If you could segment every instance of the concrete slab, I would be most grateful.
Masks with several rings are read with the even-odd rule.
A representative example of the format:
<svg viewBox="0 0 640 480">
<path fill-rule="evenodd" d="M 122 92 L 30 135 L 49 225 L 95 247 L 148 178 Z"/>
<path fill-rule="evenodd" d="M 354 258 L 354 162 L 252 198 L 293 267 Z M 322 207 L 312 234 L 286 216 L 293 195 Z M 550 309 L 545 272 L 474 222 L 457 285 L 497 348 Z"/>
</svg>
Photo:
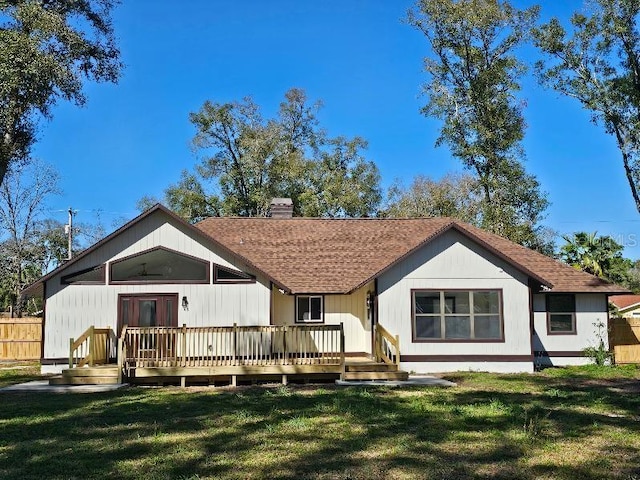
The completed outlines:
<svg viewBox="0 0 640 480">
<path fill-rule="evenodd" d="M 36 393 L 40 392 L 57 393 L 96 393 L 113 391 L 128 385 L 125 384 L 86 385 L 49 385 L 48 380 L 38 380 L 9 386 L 8 387 L 0 388 L 0 393 L 8 393 L 12 392 L 17 393 Z"/>
<path fill-rule="evenodd" d="M 424 375 L 411 375 L 407 381 L 381 381 L 375 380 L 369 381 L 365 380 L 361 381 L 348 381 L 336 380 L 336 385 L 345 386 L 392 386 L 396 387 L 409 386 L 424 386 L 447 387 L 454 387 L 458 384 L 440 378 Z"/>
</svg>

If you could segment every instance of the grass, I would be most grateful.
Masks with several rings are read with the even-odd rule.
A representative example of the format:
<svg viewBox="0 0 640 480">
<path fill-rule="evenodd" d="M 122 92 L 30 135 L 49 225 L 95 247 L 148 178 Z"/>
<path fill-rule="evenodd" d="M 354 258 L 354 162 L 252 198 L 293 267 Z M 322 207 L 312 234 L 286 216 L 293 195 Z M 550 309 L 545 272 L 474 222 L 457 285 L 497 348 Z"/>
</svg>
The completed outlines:
<svg viewBox="0 0 640 480">
<path fill-rule="evenodd" d="M 38 380 L 42 378 L 40 374 L 40 365 L 35 363 L 0 363 L 0 388 L 15 384 L 27 382 L 33 380 Z"/>
<path fill-rule="evenodd" d="M 505 375 L 462 373 L 445 376 L 459 383 L 458 388 L 339 388 L 332 385 L 243 388 L 131 388 L 101 394 L 0 394 L 0 478 L 42 479 L 204 479 L 213 478 L 410 479 L 414 478 L 471 479 L 640 479 L 640 372 L 637 368 L 577 369 L 550 369 L 534 375 Z"/>
</svg>

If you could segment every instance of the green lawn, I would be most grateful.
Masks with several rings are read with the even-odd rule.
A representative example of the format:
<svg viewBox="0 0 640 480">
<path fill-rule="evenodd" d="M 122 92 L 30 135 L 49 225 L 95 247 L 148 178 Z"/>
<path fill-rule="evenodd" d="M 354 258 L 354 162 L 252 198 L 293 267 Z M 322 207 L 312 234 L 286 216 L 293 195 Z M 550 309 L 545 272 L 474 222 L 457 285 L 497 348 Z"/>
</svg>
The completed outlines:
<svg viewBox="0 0 640 480">
<path fill-rule="evenodd" d="M 332 385 L 242 388 L 131 388 L 100 394 L 0 394 L 0 479 L 98 479 L 308 478 L 337 479 L 455 478 L 553 479 L 640 479 L 640 370 L 633 368 L 583 368 L 579 369 L 551 369 L 535 375 L 452 374 L 445 377 L 460 383 L 457 388 L 339 388 Z"/>
<path fill-rule="evenodd" d="M 38 380 L 42 378 L 40 375 L 40 365 L 35 363 L 27 364 L 21 364 L 17 363 L 12 365 L 8 363 L 4 364 L 0 363 L 0 388 L 14 384 L 27 382 L 33 380 Z"/>
</svg>

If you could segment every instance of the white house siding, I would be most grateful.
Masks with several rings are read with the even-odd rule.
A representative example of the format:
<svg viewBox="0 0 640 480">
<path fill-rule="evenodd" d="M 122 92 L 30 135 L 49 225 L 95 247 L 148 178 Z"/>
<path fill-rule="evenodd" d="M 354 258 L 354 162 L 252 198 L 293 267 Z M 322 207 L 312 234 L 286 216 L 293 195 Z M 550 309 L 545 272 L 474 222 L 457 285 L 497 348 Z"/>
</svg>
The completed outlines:
<svg viewBox="0 0 640 480">
<path fill-rule="evenodd" d="M 608 347 L 608 338 L 606 327 L 608 320 L 608 307 L 606 295 L 595 293 L 591 294 L 575 294 L 576 312 L 576 334 L 558 335 L 549 335 L 547 331 L 546 294 L 535 294 L 533 299 L 535 332 L 534 341 L 534 350 L 541 353 L 536 353 L 536 362 L 543 366 L 548 365 L 560 366 L 573 365 L 579 365 L 591 363 L 590 359 L 584 356 L 582 352 L 585 348 L 599 345 L 600 341 L 598 337 L 596 324 L 601 322 L 605 325 L 603 339 Z"/>
<path fill-rule="evenodd" d="M 393 334 L 400 336 L 401 363 L 404 369 L 420 373 L 443 371 L 473 370 L 513 372 L 532 371 L 529 292 L 527 276 L 466 237 L 454 231 L 449 231 L 421 248 L 380 276 L 378 280 L 378 322 Z M 502 291 L 504 330 L 504 342 L 412 342 L 412 289 L 433 289 L 437 290 L 456 289 L 498 289 Z"/>
<path fill-rule="evenodd" d="M 345 339 L 345 351 L 353 353 L 371 353 L 371 323 L 367 314 L 366 299 L 367 292 L 374 290 L 374 284 L 371 283 L 348 295 L 324 295 L 324 325 L 336 325 L 343 324 Z M 272 322 L 276 325 L 295 325 L 295 296 L 282 294 L 275 286 L 272 291 Z"/>
<path fill-rule="evenodd" d="M 178 294 L 179 301 L 185 295 L 188 299 L 188 310 L 178 307 L 178 325 L 197 326 L 224 325 L 269 325 L 270 282 L 258 275 L 255 283 L 239 284 L 192 284 L 84 285 L 61 285 L 61 276 L 161 246 L 225 266 L 253 273 L 243 265 L 233 263 L 232 259 L 213 244 L 180 225 L 164 213 L 157 211 L 77 262 L 68 269 L 50 279 L 46 284 L 45 340 L 44 359 L 69 357 L 69 338 L 78 338 L 89 326 L 117 328 L 118 294 L 171 293 Z M 106 273 L 108 278 L 109 270 L 107 266 Z"/>
</svg>

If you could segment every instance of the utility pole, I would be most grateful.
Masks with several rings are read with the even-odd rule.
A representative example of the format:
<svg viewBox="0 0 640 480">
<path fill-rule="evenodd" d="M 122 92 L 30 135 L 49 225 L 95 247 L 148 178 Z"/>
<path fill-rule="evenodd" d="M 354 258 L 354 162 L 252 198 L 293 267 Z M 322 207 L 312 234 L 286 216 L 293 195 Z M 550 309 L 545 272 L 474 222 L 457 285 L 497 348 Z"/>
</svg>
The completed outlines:
<svg viewBox="0 0 640 480">
<path fill-rule="evenodd" d="M 72 255 L 73 227 L 73 211 L 71 206 L 68 211 L 68 223 L 65 227 L 68 238 L 68 256 L 67 260 L 72 260 Z"/>
</svg>

